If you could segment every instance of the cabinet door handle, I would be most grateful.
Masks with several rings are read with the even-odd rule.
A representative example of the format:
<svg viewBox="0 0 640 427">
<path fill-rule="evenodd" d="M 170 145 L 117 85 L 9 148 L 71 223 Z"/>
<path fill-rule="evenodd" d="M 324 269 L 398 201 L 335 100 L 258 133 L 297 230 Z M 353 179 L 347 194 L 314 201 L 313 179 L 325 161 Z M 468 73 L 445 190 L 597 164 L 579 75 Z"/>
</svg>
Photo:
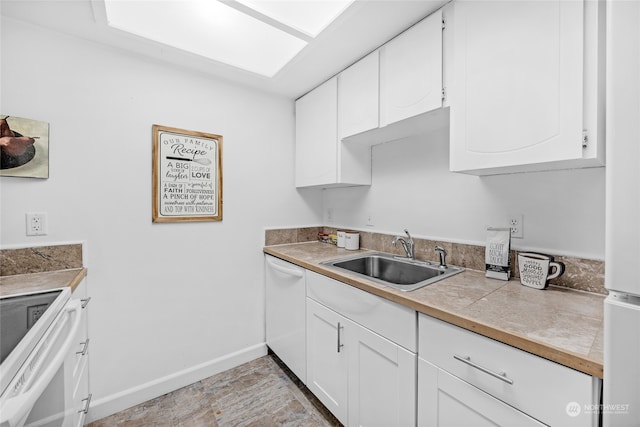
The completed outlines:
<svg viewBox="0 0 640 427">
<path fill-rule="evenodd" d="M 77 412 L 87 414 L 89 409 L 90 403 L 92 398 L 92 394 L 90 393 L 87 398 L 83 399 L 82 402 L 85 402 L 84 408 L 81 410 Z"/>
<path fill-rule="evenodd" d="M 339 354 L 342 346 L 343 348 L 344 344 L 341 343 L 341 329 L 343 329 L 343 325 L 342 327 L 339 321 L 337 327 L 337 351 Z"/>
<path fill-rule="evenodd" d="M 81 308 L 84 309 L 89 303 L 91 299 L 91 297 L 89 297 L 85 299 L 81 299 L 82 304 Z"/>
<path fill-rule="evenodd" d="M 494 377 L 511 385 L 513 384 L 513 380 L 507 377 L 507 374 L 504 372 L 497 373 L 482 366 L 476 363 L 471 361 L 470 356 L 461 356 L 454 354 L 453 358 L 483 372 Z"/>
<path fill-rule="evenodd" d="M 88 349 L 89 343 L 89 339 L 88 337 L 86 341 L 82 343 L 83 345 L 83 347 L 81 351 L 77 351 L 76 354 L 81 354 L 82 356 L 86 355 Z"/>
</svg>

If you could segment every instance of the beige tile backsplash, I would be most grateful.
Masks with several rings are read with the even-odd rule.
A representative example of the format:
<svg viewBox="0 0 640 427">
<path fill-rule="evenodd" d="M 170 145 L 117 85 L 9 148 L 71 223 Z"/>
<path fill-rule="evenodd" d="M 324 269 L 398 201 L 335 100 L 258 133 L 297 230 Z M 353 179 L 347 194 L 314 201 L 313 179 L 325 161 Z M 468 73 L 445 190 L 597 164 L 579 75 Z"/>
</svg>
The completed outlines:
<svg viewBox="0 0 640 427">
<path fill-rule="evenodd" d="M 555 256 L 555 260 L 565 263 L 565 273 L 560 277 L 551 281 L 551 284 L 577 290 L 606 295 L 607 291 L 604 286 L 604 261 L 562 256 Z M 485 250 L 484 246 L 418 239 L 414 238 L 416 259 L 438 261 L 438 254 L 433 250 L 436 245 L 442 246 L 448 253 L 447 263 L 474 270 L 485 271 Z M 299 243 L 317 240 L 317 232 L 335 233 L 336 228 L 319 226 L 313 227 L 282 229 L 271 229 L 265 231 L 265 246 L 282 244 Z M 393 236 L 386 234 L 367 232 L 360 232 L 360 247 L 404 256 L 404 251 L 400 245 L 394 248 L 391 244 Z M 512 277 L 518 278 L 517 251 L 511 250 Z"/>
<path fill-rule="evenodd" d="M 6 276 L 63 270 L 83 267 L 82 250 L 82 244 L 70 244 L 64 245 L 41 246 L 28 248 L 10 249 L 4 249 L 0 250 L 0 276 Z"/>
</svg>

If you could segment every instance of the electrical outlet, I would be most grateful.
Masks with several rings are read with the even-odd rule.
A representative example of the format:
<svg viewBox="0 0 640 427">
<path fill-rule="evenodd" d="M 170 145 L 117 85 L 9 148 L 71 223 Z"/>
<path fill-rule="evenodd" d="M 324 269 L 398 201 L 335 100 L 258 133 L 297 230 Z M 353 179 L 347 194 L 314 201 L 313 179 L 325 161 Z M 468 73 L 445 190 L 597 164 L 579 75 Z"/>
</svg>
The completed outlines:
<svg viewBox="0 0 640 427">
<path fill-rule="evenodd" d="M 326 214 L 328 223 L 332 223 L 333 221 L 334 213 L 334 209 L 330 207 L 331 208 L 327 208 Z"/>
<path fill-rule="evenodd" d="M 523 238 L 524 234 L 523 232 L 524 228 L 523 215 L 521 214 L 516 214 L 514 215 L 510 215 L 509 220 L 509 225 L 511 229 L 511 238 Z"/>
<path fill-rule="evenodd" d="M 375 224 L 373 217 L 370 213 L 367 217 L 366 224 L 366 226 L 373 227 Z"/>
<path fill-rule="evenodd" d="M 39 213 L 26 213 L 26 235 L 29 236 L 43 235 L 47 235 L 47 214 L 41 212 Z"/>
</svg>

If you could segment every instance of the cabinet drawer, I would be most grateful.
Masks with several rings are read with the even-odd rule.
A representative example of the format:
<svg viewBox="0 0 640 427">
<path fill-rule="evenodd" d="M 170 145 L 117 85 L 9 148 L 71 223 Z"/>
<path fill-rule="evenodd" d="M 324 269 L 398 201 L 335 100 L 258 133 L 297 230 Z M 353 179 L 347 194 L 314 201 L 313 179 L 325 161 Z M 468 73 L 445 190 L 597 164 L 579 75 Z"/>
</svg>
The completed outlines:
<svg viewBox="0 0 640 427">
<path fill-rule="evenodd" d="M 80 427 L 84 425 L 84 421 L 90 404 L 91 396 L 89 392 L 88 361 L 86 357 L 80 361 L 78 373 L 78 377 L 74 378 L 73 401 L 73 410 L 74 412 L 73 427 Z"/>
<path fill-rule="evenodd" d="M 75 344 L 73 348 L 73 377 L 75 381 L 81 373 L 83 363 L 85 363 L 89 356 L 89 350 L 90 340 L 88 336 L 88 329 L 87 310 L 82 308 L 81 314 L 82 318 L 80 328 L 74 340 Z"/>
<path fill-rule="evenodd" d="M 435 365 L 529 415 L 549 425 L 578 426 L 594 425 L 595 416 L 593 409 L 595 404 L 599 403 L 599 380 L 569 368 L 425 315 L 419 314 L 419 357 Z M 572 413 L 572 408 L 580 410 Z"/>
<path fill-rule="evenodd" d="M 367 328 L 413 352 L 417 351 L 417 329 L 416 312 L 408 308 L 314 272 L 308 270 L 307 279 L 307 296 Z"/>
</svg>

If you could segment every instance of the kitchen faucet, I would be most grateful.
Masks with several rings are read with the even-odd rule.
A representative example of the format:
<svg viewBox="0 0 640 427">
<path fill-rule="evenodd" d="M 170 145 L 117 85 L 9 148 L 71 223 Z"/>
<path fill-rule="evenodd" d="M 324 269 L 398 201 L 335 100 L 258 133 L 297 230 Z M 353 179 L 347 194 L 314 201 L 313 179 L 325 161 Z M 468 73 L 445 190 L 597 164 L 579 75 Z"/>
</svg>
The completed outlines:
<svg viewBox="0 0 640 427">
<path fill-rule="evenodd" d="M 406 254 L 406 257 L 415 260 L 414 246 L 414 242 L 409 233 L 407 229 L 404 230 L 409 240 L 405 240 L 402 236 L 395 236 L 392 241 L 392 245 L 395 247 L 398 241 L 400 242 Z"/>
<path fill-rule="evenodd" d="M 436 246 L 435 249 L 435 251 L 439 254 L 440 260 L 440 267 L 443 268 L 447 268 L 446 261 L 446 257 L 447 253 L 446 253 L 445 249 L 440 246 Z"/>
</svg>

